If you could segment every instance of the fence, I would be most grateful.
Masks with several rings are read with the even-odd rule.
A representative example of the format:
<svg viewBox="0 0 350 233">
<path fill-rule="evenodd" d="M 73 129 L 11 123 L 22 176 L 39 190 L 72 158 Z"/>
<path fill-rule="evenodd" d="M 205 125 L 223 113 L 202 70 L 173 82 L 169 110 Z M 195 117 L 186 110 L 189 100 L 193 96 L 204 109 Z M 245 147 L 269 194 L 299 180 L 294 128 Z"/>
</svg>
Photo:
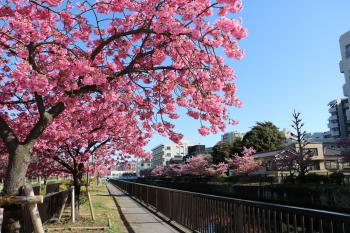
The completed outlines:
<svg viewBox="0 0 350 233">
<path fill-rule="evenodd" d="M 41 219 L 43 223 L 44 223 L 51 219 L 55 216 L 58 216 L 59 212 L 61 209 L 68 194 L 69 196 L 70 194 L 70 189 L 62 191 L 48 194 L 44 196 L 44 200 L 42 204 L 38 204 L 38 208 Z M 23 206 L 22 209 L 22 216 L 23 216 L 21 225 L 23 229 L 21 233 L 29 233 L 33 232 L 33 227 L 27 206 Z M 65 204 L 70 204 L 70 199 L 68 196 L 67 203 Z"/>
<path fill-rule="evenodd" d="M 140 201 L 178 223 L 182 224 L 195 232 L 206 233 L 302 233 L 350 233 L 350 215 L 346 214 L 282 205 L 217 196 L 172 189 L 118 180 L 111 180 L 112 183 L 130 195 L 136 198 Z"/>
<path fill-rule="evenodd" d="M 50 184 L 46 184 L 45 186 L 46 194 L 52 193 L 55 192 L 59 192 L 59 187 L 61 183 L 52 183 Z M 40 190 L 41 186 L 39 185 L 37 185 L 32 187 L 35 195 L 40 195 Z"/>
<path fill-rule="evenodd" d="M 59 189 L 60 183 L 54 183 L 50 184 L 47 184 L 46 187 L 46 194 L 57 192 L 59 192 Z"/>
<path fill-rule="evenodd" d="M 333 184 L 323 185 L 306 185 L 289 184 L 269 185 L 245 185 L 216 182 L 202 182 L 198 179 L 181 180 L 174 180 L 168 181 L 165 179 L 154 179 L 142 178 L 137 180 L 134 182 L 150 185 L 159 186 L 167 188 L 187 191 L 219 196 L 223 196 L 233 198 L 242 198 L 250 200 L 302 207 L 304 208 L 321 209 L 330 211 L 350 213 L 350 186 L 346 186 Z"/>
</svg>

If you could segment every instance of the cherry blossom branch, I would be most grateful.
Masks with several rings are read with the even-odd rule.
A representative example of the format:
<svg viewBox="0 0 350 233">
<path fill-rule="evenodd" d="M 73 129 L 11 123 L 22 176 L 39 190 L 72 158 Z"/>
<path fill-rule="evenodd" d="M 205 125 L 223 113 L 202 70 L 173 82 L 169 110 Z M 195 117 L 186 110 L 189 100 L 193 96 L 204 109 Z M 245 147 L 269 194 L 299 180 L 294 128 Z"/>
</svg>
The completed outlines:
<svg viewBox="0 0 350 233">
<path fill-rule="evenodd" d="M 64 167 L 71 173 L 73 173 L 73 168 L 63 160 L 58 157 L 59 156 L 55 156 L 52 158 Z"/>
<path fill-rule="evenodd" d="M 24 142 L 25 143 L 34 143 L 35 141 L 42 133 L 46 128 L 53 120 L 56 117 L 61 113 L 62 113 L 65 107 L 63 103 L 64 102 L 59 102 L 48 111 L 43 113 L 40 117 L 39 120 L 32 129 L 26 138 Z"/>
<path fill-rule="evenodd" d="M 106 46 L 113 41 L 118 39 L 122 37 L 136 34 L 141 33 L 148 33 L 152 32 L 150 29 L 140 28 L 138 29 L 137 29 L 125 32 L 118 33 L 102 41 L 92 52 L 90 56 L 90 60 L 93 61 L 96 57 L 103 49 Z"/>
</svg>

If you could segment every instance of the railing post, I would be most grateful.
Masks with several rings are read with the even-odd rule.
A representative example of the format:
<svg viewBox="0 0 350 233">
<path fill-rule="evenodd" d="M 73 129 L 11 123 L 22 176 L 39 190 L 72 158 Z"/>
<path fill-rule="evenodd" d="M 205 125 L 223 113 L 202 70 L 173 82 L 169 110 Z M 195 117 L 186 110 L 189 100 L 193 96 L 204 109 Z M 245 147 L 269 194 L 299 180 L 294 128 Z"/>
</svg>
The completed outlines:
<svg viewBox="0 0 350 233">
<path fill-rule="evenodd" d="M 156 209 L 158 212 L 158 189 L 156 189 Z"/>
<path fill-rule="evenodd" d="M 75 223 L 75 189 L 73 185 L 71 188 L 71 213 L 72 223 Z"/>
<path fill-rule="evenodd" d="M 171 195 L 171 191 L 168 191 L 168 196 L 169 210 L 169 217 L 171 221 L 172 219 L 172 206 Z"/>
<path fill-rule="evenodd" d="M 3 218 L 4 208 L 0 208 L 0 233 L 2 229 Z"/>
<path fill-rule="evenodd" d="M 147 190 L 146 188 L 147 192 L 146 196 L 147 195 L 146 197 L 147 201 L 147 205 L 149 205 L 149 188 L 147 185 Z"/>
<path fill-rule="evenodd" d="M 236 210 L 234 214 L 235 218 L 235 225 L 236 225 L 235 229 L 237 229 L 237 232 L 244 232 L 243 225 L 244 227 L 244 216 L 243 207 L 242 203 L 237 203 L 236 208 Z"/>
</svg>

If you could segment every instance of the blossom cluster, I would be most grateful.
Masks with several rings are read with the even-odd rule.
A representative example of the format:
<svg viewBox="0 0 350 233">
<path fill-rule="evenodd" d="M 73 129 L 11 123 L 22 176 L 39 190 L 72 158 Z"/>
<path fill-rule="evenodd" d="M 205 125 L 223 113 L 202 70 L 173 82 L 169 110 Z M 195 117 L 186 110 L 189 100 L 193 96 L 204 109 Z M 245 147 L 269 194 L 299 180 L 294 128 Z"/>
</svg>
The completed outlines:
<svg viewBox="0 0 350 233">
<path fill-rule="evenodd" d="M 233 156 L 233 158 L 228 160 L 228 165 L 232 168 L 233 172 L 233 174 L 239 175 L 244 174 L 248 174 L 254 172 L 258 170 L 261 164 L 261 161 L 255 160 L 253 156 L 252 156 L 255 152 L 256 151 L 252 148 L 246 148 L 245 146 L 242 152 L 242 156 L 237 154 Z"/>
<path fill-rule="evenodd" d="M 226 173 L 228 169 L 228 165 L 224 163 L 220 163 L 217 165 L 210 165 L 203 155 L 198 155 L 193 157 L 186 159 L 186 162 L 181 164 L 173 164 L 165 166 L 158 166 L 152 170 L 151 175 L 156 176 L 180 176 L 184 175 L 189 176 L 218 176 L 222 175 Z"/>
<path fill-rule="evenodd" d="M 209 164 L 208 160 L 206 160 L 204 156 L 200 155 L 192 157 L 187 159 L 185 163 L 179 164 L 173 164 L 165 166 L 158 166 L 152 170 L 151 175 L 156 176 L 180 176 L 184 175 L 199 176 L 219 176 L 224 174 L 230 169 L 232 170 L 234 175 L 238 175 L 247 174 L 254 172 L 258 170 L 261 164 L 261 162 L 257 160 L 256 161 L 252 155 L 256 152 L 253 148 L 244 148 L 241 155 L 236 154 L 231 158 L 227 160 L 227 164 L 222 162 L 216 165 L 214 164 Z"/>
<path fill-rule="evenodd" d="M 44 1 L 4 0 L 0 6 L 0 121 L 2 129 L 0 133 L 0 147 L 6 146 L 7 153 L 10 157 L 17 153 L 14 148 L 20 145 L 26 148 L 24 161 L 47 164 L 45 158 L 58 157 L 69 163 L 73 163 L 72 154 L 76 155 L 77 162 L 86 163 L 91 157 L 91 151 L 85 150 L 93 142 L 98 144 L 110 140 L 105 146 L 120 154 L 131 154 L 141 157 L 149 156 L 143 149 L 154 132 L 168 137 L 175 142 L 179 142 L 183 135 L 175 131 L 174 122 L 180 116 L 176 113 L 180 107 L 188 112 L 189 116 L 200 121 L 199 134 L 206 135 L 224 130 L 227 123 L 235 122 L 231 117 L 230 108 L 243 106 L 236 95 L 235 70 L 225 63 L 224 57 L 218 55 L 217 51 L 223 49 L 227 57 L 240 60 L 244 53 L 237 43 L 248 34 L 241 21 L 234 16 L 242 7 L 242 0 L 198 0 L 194 1 L 174 0 L 145 0 L 141 1 L 127 0 L 100 0 L 92 4 L 88 1 L 73 1 L 51 0 Z M 106 154 L 97 152 L 96 156 L 103 158 Z M 45 165 L 38 165 L 38 170 Z"/>
</svg>

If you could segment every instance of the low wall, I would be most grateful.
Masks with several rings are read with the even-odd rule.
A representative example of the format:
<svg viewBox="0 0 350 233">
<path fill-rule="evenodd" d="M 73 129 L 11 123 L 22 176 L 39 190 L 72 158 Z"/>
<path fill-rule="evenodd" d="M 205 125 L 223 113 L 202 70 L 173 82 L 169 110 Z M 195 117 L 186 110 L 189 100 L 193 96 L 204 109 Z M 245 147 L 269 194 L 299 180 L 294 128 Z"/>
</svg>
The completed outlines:
<svg viewBox="0 0 350 233">
<path fill-rule="evenodd" d="M 230 197 L 275 203 L 309 208 L 313 208 L 350 213 L 350 185 L 344 186 L 331 184 L 323 185 L 304 184 L 302 185 L 287 185 L 283 184 L 267 185 L 238 185 L 230 183 L 214 182 L 197 182 L 175 181 L 168 181 L 153 179 L 138 179 L 137 182 L 152 185 L 203 193 Z"/>
</svg>

